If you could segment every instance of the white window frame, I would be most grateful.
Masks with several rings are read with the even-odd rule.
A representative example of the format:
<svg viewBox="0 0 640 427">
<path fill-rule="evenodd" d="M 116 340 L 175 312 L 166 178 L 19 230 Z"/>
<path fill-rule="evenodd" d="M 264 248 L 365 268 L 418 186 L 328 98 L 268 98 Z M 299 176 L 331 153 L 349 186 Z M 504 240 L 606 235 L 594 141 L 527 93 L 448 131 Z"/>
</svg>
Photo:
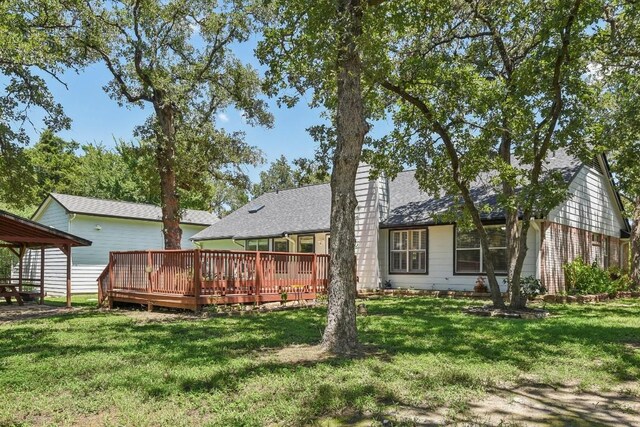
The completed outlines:
<svg viewBox="0 0 640 427">
<path fill-rule="evenodd" d="M 486 270 L 484 266 L 484 252 L 481 243 L 478 243 L 478 247 L 468 248 L 458 248 L 458 235 L 460 231 L 459 227 L 455 227 L 454 238 L 455 243 L 454 246 L 454 274 L 463 275 L 485 274 Z M 480 271 L 458 271 L 458 251 L 479 251 Z M 505 240 L 505 247 L 490 246 L 489 250 L 507 250 L 506 239 Z M 494 226 L 485 226 L 485 229 L 496 228 L 506 228 L 503 225 L 498 225 Z M 498 275 L 506 275 L 508 271 L 497 270 L 494 272 Z M 505 237 L 506 235 L 506 229 L 505 230 Z M 475 231 L 474 229 L 469 231 Z"/>
<path fill-rule="evenodd" d="M 414 229 L 406 229 L 390 230 L 389 235 L 389 274 L 428 274 L 428 230 L 425 228 L 418 228 Z M 424 269 L 416 270 L 412 270 L 410 264 L 412 253 L 424 253 L 425 264 Z M 393 268 L 393 253 L 400 253 L 405 255 L 406 264 L 406 268 L 403 270 Z M 397 234 L 406 234 L 406 247 L 403 249 L 395 249 L 393 244 L 394 242 L 394 236 Z M 418 249 L 412 249 L 413 245 L 413 232 L 419 232 L 419 241 L 418 248 L 424 240 L 424 248 Z"/>
</svg>

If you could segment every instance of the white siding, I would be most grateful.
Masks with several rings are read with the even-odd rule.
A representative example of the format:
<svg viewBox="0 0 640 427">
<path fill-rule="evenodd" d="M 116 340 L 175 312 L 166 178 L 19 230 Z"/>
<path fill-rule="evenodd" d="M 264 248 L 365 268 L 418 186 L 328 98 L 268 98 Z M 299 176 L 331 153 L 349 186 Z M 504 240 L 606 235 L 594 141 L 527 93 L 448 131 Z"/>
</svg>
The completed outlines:
<svg viewBox="0 0 640 427">
<path fill-rule="evenodd" d="M 389 249 L 388 244 L 389 230 L 385 229 L 380 230 L 379 248 L 381 269 L 383 282 L 390 280 L 394 288 L 410 288 L 430 290 L 472 291 L 478 275 L 454 275 L 454 226 L 450 225 L 428 226 L 428 274 L 389 274 Z M 537 253 L 536 248 L 536 231 L 530 227 L 527 243 L 529 248 L 523 268 L 523 276 L 536 276 Z M 502 282 L 503 277 L 498 276 L 503 292 L 507 288 Z"/>
<path fill-rule="evenodd" d="M 362 164 L 358 168 L 355 185 L 356 196 L 358 203 L 355 226 L 357 264 L 356 268 L 358 279 L 358 289 L 378 289 L 380 284 L 380 272 L 378 262 L 378 248 L 379 220 L 381 212 L 380 199 L 384 192 L 378 180 L 369 180 L 370 165 Z"/>
<path fill-rule="evenodd" d="M 68 232 L 68 225 L 69 217 L 66 211 L 58 202 L 51 198 L 48 198 L 46 204 L 39 210 L 39 214 L 33 218 L 33 220 L 40 223 L 54 228 L 61 231 Z"/>
<path fill-rule="evenodd" d="M 585 165 L 579 171 L 569 187 L 570 198 L 551 211 L 548 216 L 549 221 L 593 232 L 615 237 L 620 237 L 620 230 L 624 228 L 623 220 L 610 185 L 607 181 L 607 177 L 601 174 L 594 169 Z"/>
<path fill-rule="evenodd" d="M 110 251 L 118 251 L 156 249 L 162 249 L 164 245 L 162 222 L 103 217 L 82 215 L 78 215 L 70 222 L 70 232 L 93 242 L 91 247 L 74 248 L 73 265 L 107 265 Z M 196 233 L 202 230 L 205 226 L 182 225 L 183 235 L 181 243 L 183 249 L 191 249 L 195 247 L 189 239 Z"/>
</svg>

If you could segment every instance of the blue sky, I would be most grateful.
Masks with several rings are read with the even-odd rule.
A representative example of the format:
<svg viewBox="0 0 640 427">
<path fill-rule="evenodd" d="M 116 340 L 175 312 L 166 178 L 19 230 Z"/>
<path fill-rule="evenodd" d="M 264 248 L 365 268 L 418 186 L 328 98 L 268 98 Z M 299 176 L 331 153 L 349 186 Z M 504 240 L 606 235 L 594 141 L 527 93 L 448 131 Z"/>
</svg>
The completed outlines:
<svg viewBox="0 0 640 427">
<path fill-rule="evenodd" d="M 151 114 L 152 109 L 149 104 L 145 108 L 120 106 L 106 94 L 102 88 L 110 81 L 111 74 L 101 62 L 90 66 L 78 73 L 74 72 L 66 72 L 62 78 L 67 87 L 45 76 L 56 101 L 62 104 L 66 113 L 72 120 L 71 129 L 58 133 L 62 138 L 74 140 L 81 144 L 86 143 L 101 143 L 108 147 L 113 147 L 118 139 L 133 140 L 133 129 L 140 124 Z M 321 117 L 321 110 L 308 108 L 309 96 L 305 100 L 304 96 L 294 108 L 278 107 L 273 99 L 269 100 L 270 110 L 275 119 L 273 128 L 255 127 L 247 125 L 236 110 L 223 111 L 217 118 L 217 126 L 230 131 L 245 131 L 247 143 L 259 148 L 265 154 L 266 163 L 257 167 L 247 167 L 246 171 L 253 182 L 258 180 L 260 171 L 267 169 L 270 163 L 284 153 L 289 161 L 299 157 L 313 157 L 317 145 L 305 130 L 311 126 L 326 122 Z M 244 62 L 253 65 L 262 75 L 266 68 L 260 65 L 253 52 L 258 39 L 255 37 L 246 43 L 233 46 L 233 53 Z M 37 128 L 28 130 L 33 141 L 37 140 L 40 130 L 39 112 L 34 111 L 32 115 Z M 375 135 L 381 135 L 391 127 L 391 122 L 379 121 L 375 123 Z"/>
<path fill-rule="evenodd" d="M 152 110 L 150 105 L 143 109 L 136 107 L 121 107 L 105 93 L 102 87 L 110 81 L 110 74 L 103 64 L 93 64 L 79 73 L 67 72 L 61 77 L 69 88 L 49 79 L 50 88 L 57 102 L 62 104 L 66 113 L 72 120 L 71 130 L 59 132 L 60 137 L 74 140 L 80 143 L 100 143 L 112 148 L 118 139 L 132 140 L 134 127 L 142 123 Z M 239 112 L 234 110 L 225 111 L 218 115 L 217 125 L 231 131 L 240 130 L 246 132 L 246 141 L 250 144 L 256 146 L 264 152 L 267 162 L 257 168 L 249 167 L 246 171 L 253 181 L 257 181 L 259 171 L 266 169 L 269 163 L 283 154 L 290 160 L 299 157 L 313 157 L 316 145 L 306 130 L 309 126 L 322 123 L 319 110 L 312 110 L 307 105 L 308 99 L 303 99 L 295 108 L 277 107 L 275 100 L 269 100 L 270 110 L 275 118 L 274 128 L 252 127 L 244 123 Z M 234 51 L 240 59 L 251 64 L 263 73 L 264 69 L 253 56 L 255 42 L 235 47 Z M 32 140 L 36 140 L 40 131 L 39 112 L 34 112 L 32 116 L 37 128 L 28 130 Z"/>
</svg>

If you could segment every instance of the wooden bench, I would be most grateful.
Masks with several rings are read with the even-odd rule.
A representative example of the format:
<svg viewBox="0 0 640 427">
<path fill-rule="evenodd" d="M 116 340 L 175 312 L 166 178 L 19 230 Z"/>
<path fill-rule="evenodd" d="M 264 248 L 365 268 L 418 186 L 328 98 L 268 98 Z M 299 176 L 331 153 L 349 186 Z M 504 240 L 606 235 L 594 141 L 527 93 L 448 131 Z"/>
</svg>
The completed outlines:
<svg viewBox="0 0 640 427">
<path fill-rule="evenodd" d="M 15 298 L 19 305 L 23 306 L 23 301 L 18 291 L 18 285 L 4 284 L 0 284 L 0 297 L 4 297 L 8 304 L 12 304 L 11 297 Z"/>
</svg>

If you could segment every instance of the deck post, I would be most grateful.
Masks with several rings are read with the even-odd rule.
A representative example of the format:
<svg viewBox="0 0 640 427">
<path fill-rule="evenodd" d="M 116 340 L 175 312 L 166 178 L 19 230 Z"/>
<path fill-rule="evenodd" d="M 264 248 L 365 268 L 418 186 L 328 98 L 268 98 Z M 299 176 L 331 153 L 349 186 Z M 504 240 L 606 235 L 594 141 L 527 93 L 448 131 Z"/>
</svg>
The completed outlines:
<svg viewBox="0 0 640 427">
<path fill-rule="evenodd" d="M 44 287 L 45 285 L 45 280 L 44 276 L 45 272 L 45 249 L 43 245 L 40 249 L 40 299 L 39 304 L 42 305 L 44 301 L 45 291 Z"/>
<path fill-rule="evenodd" d="M 193 263 L 194 275 L 194 287 L 195 307 L 195 311 L 198 312 L 201 310 L 201 304 L 200 300 L 201 294 L 201 264 L 200 249 L 196 249 L 193 251 L 194 257 Z"/>
<path fill-rule="evenodd" d="M 152 285 L 153 262 L 152 258 L 151 251 L 147 251 L 148 274 L 147 277 L 148 282 L 147 285 L 147 292 L 151 293 L 153 292 Z"/>
<path fill-rule="evenodd" d="M 257 251 L 255 256 L 256 268 L 256 274 L 254 294 L 254 299 L 255 303 L 260 303 L 260 297 L 263 273 L 261 258 L 261 252 Z"/>
<path fill-rule="evenodd" d="M 317 294 L 317 264 L 318 260 L 317 255 L 315 252 L 313 255 L 312 276 L 312 289 L 314 294 Z"/>
<path fill-rule="evenodd" d="M 112 252 L 110 252 L 109 255 L 109 262 L 108 266 L 109 276 L 109 283 L 106 296 L 109 300 L 109 309 L 113 308 L 112 297 L 112 293 L 114 281 L 113 267 L 114 261 L 114 257 Z"/>
</svg>

